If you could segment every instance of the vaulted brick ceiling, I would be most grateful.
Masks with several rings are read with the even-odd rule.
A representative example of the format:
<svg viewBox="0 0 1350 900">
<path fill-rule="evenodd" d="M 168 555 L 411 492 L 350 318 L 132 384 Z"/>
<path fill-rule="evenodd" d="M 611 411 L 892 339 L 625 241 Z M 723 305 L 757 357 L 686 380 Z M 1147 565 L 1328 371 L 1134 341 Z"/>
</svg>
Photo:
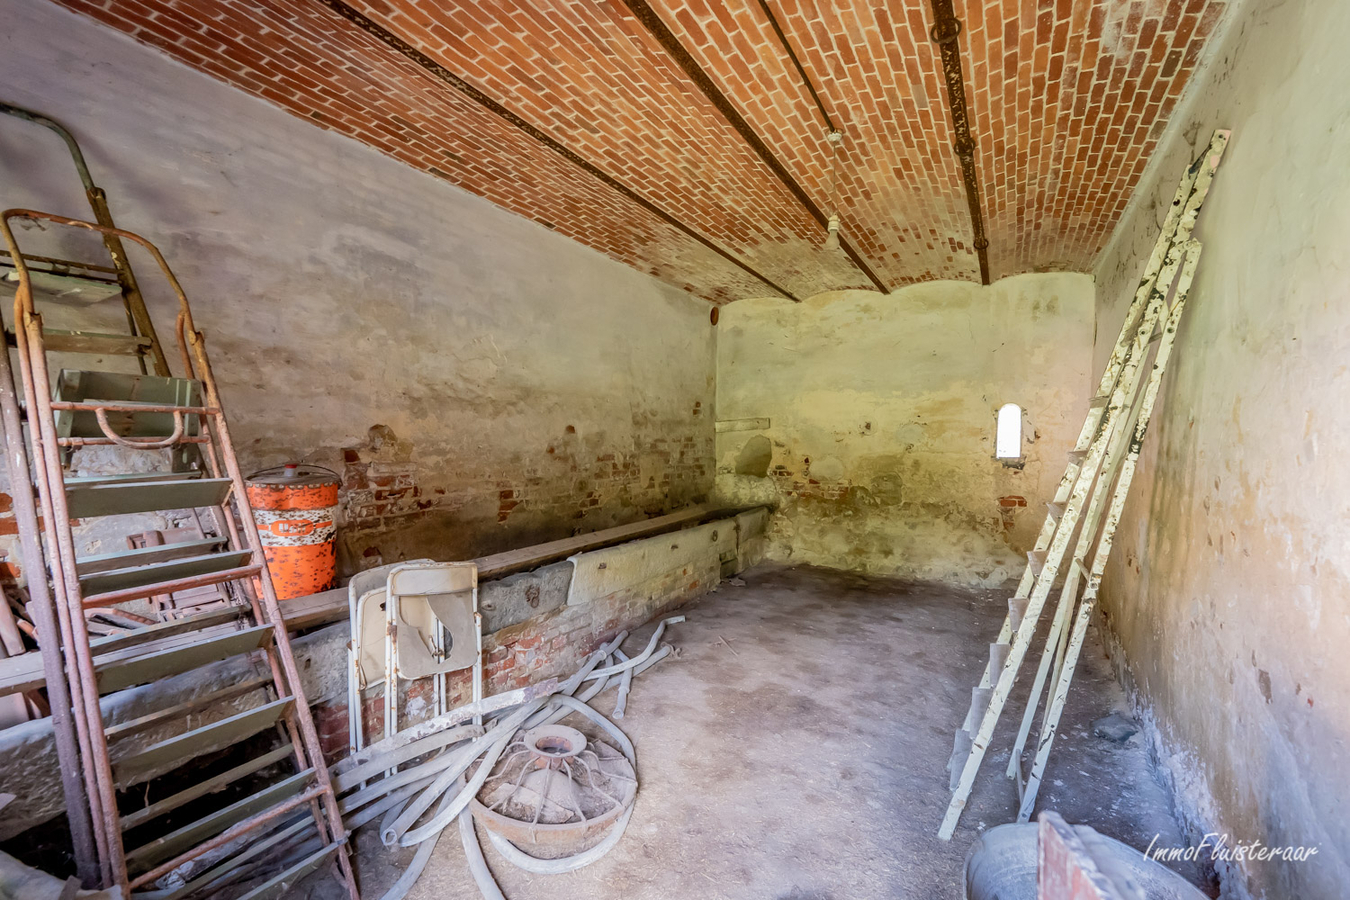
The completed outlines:
<svg viewBox="0 0 1350 900">
<path fill-rule="evenodd" d="M 898 286 L 938 278 L 978 280 L 981 275 L 939 47 L 931 38 L 935 11 L 952 0 L 348 0 L 56 0 L 318 125 L 345 134 L 714 302 L 780 294 L 803 298 L 823 290 Z M 1037 270 L 1088 270 L 1108 237 L 1225 8 L 1219 0 L 956 0 L 957 38 L 991 278 Z M 834 207 L 826 116 L 842 133 L 837 198 L 846 250 L 824 250 L 824 219 Z"/>
</svg>

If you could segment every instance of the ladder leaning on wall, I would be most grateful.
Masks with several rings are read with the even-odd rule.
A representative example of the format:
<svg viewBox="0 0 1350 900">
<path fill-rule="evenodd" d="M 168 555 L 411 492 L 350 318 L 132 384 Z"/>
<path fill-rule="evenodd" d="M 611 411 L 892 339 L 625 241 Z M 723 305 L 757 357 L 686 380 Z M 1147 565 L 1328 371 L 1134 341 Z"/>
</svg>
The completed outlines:
<svg viewBox="0 0 1350 900">
<path fill-rule="evenodd" d="M 1017 781 L 1020 821 L 1027 821 L 1034 805 L 1122 511 L 1199 259 L 1201 245 L 1190 237 L 1229 138 L 1229 131 L 1216 130 L 1208 147 L 1184 174 L 1132 302 L 1065 471 L 1007 613 L 960 731 L 948 764 L 953 794 L 939 830 L 939 838 L 950 839 L 970 796 L 982 762 L 1065 559 L 1069 557 L 1051 626 L 1006 774 Z M 1023 780 L 1022 755 L 1051 666 L 1055 668 L 1031 773 Z"/>
<path fill-rule="evenodd" d="M 278 896 L 305 874 L 331 861 L 352 900 L 359 898 L 346 848 L 347 838 L 262 550 L 208 359 L 184 292 L 158 250 L 148 240 L 114 227 L 102 191 L 92 183 L 75 140 L 57 122 L 2 103 L 0 111 L 56 130 L 72 153 L 97 221 L 87 222 L 24 209 L 0 213 L 7 281 L 16 287 L 11 345 L 18 349 L 22 402 L 7 353 L 0 354 L 0 421 L 49 693 L 67 803 L 87 805 L 87 810 L 68 810 L 78 869 L 87 886 L 118 887 L 132 899 L 170 873 L 187 876 L 175 886 L 153 892 L 156 900 L 187 900 L 231 894 L 251 900 Z M 72 528 L 74 520 L 179 509 L 214 519 L 216 532 L 199 540 L 93 556 L 77 556 Z M 237 657 L 251 663 L 255 675 L 128 721 L 104 722 L 100 696 Z M 93 611 L 203 585 L 218 585 L 232 602 L 219 608 L 91 641 L 85 618 Z M 129 335 L 59 332 L 44 328 L 36 297 L 96 293 L 123 298 Z M 139 244 L 152 256 L 178 300 L 175 332 L 184 376 L 172 377 L 122 242 Z M 112 266 L 22 253 L 10 223 L 16 219 L 97 233 L 112 259 Z M 247 758 L 234 767 L 135 808 L 126 789 L 171 771 L 192 772 L 200 757 L 228 749 Z M 73 451 L 93 445 L 157 455 L 168 470 L 128 464 L 125 472 L 73 478 L 67 470 Z M 142 374 L 65 370 L 51 383 L 48 352 L 135 356 Z M 177 722 L 189 729 L 161 740 L 127 740 Z M 290 759 L 295 773 L 270 780 L 265 774 Z M 295 853 L 317 831 L 319 849 Z M 272 730 L 278 737 L 270 751 L 257 739 Z M 243 709 L 220 718 L 219 709 Z"/>
<path fill-rule="evenodd" d="M 279 871 L 242 895 L 252 900 L 274 896 L 305 873 L 335 859 L 349 894 L 357 899 L 341 818 L 260 542 L 204 345 L 181 287 L 156 247 L 134 233 L 27 209 L 0 212 L 0 232 L 18 274 L 14 326 L 26 415 L 22 427 L 9 427 L 18 416 L 11 390 L 0 390 L 6 421 L 5 442 L 15 494 L 22 490 L 30 456 L 41 509 L 47 568 L 68 668 L 68 685 L 102 883 L 132 897 L 191 861 L 206 858 L 183 885 L 155 896 L 164 900 L 219 895 L 222 887 L 243 877 L 256 878 L 289 841 L 319 831 L 321 847 L 299 860 L 286 859 Z M 153 257 L 179 301 L 175 331 L 184 372 L 182 377 L 63 371 L 52 386 L 41 316 L 35 306 L 33 280 L 10 223 L 17 220 L 83 229 L 141 245 Z M 76 556 L 73 520 L 180 508 L 204 512 L 217 522 L 216 535 L 204 540 L 94 556 Z M 104 721 L 99 697 L 238 656 L 252 660 L 256 676 L 202 693 L 186 702 L 113 724 Z M 225 585 L 234 604 L 92 641 L 84 620 L 92 610 L 203 585 Z M 193 759 L 231 748 L 249 758 L 230 769 L 131 810 L 120 792 L 170 771 L 189 773 Z M 116 446 L 135 453 L 169 451 L 170 469 L 152 472 L 130 463 L 124 473 L 72 478 L 63 464 L 66 452 L 87 446 Z M 118 745 L 134 735 L 176 722 L 192 723 L 249 695 L 262 702 L 159 741 Z M 290 758 L 294 773 L 242 794 L 229 792 Z M 167 832 L 146 828 L 177 809 L 191 820 Z M 251 739 L 275 730 L 278 745 L 266 751 Z M 0 380 L 13 382 L 7 354 L 0 363 Z M 29 581 L 42 578 L 41 567 L 28 559 Z"/>
</svg>

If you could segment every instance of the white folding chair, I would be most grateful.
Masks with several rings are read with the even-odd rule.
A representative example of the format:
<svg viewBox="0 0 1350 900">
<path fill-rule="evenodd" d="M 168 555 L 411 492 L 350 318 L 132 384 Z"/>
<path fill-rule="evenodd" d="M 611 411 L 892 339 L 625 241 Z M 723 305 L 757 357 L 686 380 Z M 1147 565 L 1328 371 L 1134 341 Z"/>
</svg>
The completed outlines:
<svg viewBox="0 0 1350 900">
<path fill-rule="evenodd" d="M 386 586 L 385 673 L 385 735 L 398 733 L 398 681 L 430 677 L 434 679 L 434 716 L 445 712 L 445 675 L 472 668 L 472 702 L 481 701 L 483 689 L 481 617 L 478 610 L 477 565 L 471 562 L 414 563 L 398 566 L 389 572 Z M 481 725 L 481 715 L 473 720 Z"/>
<path fill-rule="evenodd" d="M 355 574 L 348 583 L 350 638 L 348 646 L 349 676 L 348 681 L 349 747 L 352 753 L 365 747 L 365 733 L 362 698 L 363 690 L 381 683 L 385 677 L 384 640 L 386 623 L 385 588 L 389 572 L 403 563 L 381 566 Z M 422 559 L 413 562 L 420 565 L 434 564 L 432 560 Z"/>
</svg>

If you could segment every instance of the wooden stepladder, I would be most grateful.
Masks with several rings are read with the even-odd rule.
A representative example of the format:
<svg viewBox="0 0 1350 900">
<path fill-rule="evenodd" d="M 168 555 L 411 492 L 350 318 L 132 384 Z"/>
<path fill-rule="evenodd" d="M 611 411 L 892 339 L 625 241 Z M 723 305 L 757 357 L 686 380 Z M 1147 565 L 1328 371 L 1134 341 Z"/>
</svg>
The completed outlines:
<svg viewBox="0 0 1350 900">
<path fill-rule="evenodd" d="M 939 830 L 941 839 L 950 839 L 959 820 L 1052 590 L 1060 584 L 1055 612 L 1007 772 L 1018 783 L 1021 821 L 1027 821 L 1034 803 L 1123 508 L 1200 255 L 1200 245 L 1190 237 L 1227 144 L 1229 132 L 1216 130 L 1208 147 L 1184 174 L 1135 294 L 1061 481 L 1004 621 L 962 727 L 956 736 L 949 764 L 953 795 Z M 1052 666 L 1051 690 L 1030 777 L 1023 783 L 1021 757 Z M 1081 602 L 1077 595 L 1086 582 Z"/>
</svg>

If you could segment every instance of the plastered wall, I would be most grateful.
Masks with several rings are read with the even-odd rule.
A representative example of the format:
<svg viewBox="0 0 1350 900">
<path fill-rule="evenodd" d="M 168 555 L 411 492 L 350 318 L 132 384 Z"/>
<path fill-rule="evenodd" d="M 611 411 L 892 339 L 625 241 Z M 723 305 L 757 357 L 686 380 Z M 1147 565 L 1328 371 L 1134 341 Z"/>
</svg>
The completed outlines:
<svg viewBox="0 0 1350 900">
<path fill-rule="evenodd" d="M 1350 472 L 1347 468 L 1350 338 L 1350 107 L 1346 48 L 1350 43 L 1350 5 L 1338 0 L 1248 0 L 1233 25 L 1135 204 L 1097 270 L 1100 311 L 1097 358 L 1104 358 L 1182 168 L 1216 126 L 1234 131 L 1196 233 L 1205 248 L 1153 427 L 1104 582 L 1104 615 L 1147 715 L 1154 721 L 1160 753 L 1198 830 L 1227 834 L 1232 842 L 1316 846 L 1317 854 L 1305 862 L 1219 863 L 1227 897 L 1344 898 L 1350 878 L 1350 652 L 1350 565 L 1348 561 Z"/>
<path fill-rule="evenodd" d="M 963 281 L 918 284 L 887 295 L 858 291 L 822 294 L 800 305 L 778 300 L 745 300 L 723 307 L 718 330 L 718 422 L 717 452 L 718 494 L 730 500 L 774 503 L 779 509 L 771 524 L 770 553 L 777 558 L 869 572 L 997 584 L 1020 574 L 1088 405 L 1093 324 L 1093 283 L 1090 276 L 1062 273 L 1015 276 L 986 287 Z M 1011 468 L 994 459 L 995 415 L 1009 401 L 1023 407 L 1023 467 Z"/>
<path fill-rule="evenodd" d="M 520 217 L 172 61 L 143 44 L 43 1 L 0 0 L 0 97 L 50 114 L 75 132 L 120 224 L 157 242 L 187 288 L 208 343 L 245 471 L 297 458 L 330 466 L 344 478 L 343 563 L 348 570 L 406 557 L 467 557 L 633 520 L 702 500 L 712 485 L 713 336 L 706 304 Z M 73 171 L 56 137 L 15 119 L 0 118 L 0 207 L 30 206 L 76 216 L 89 215 Z M 163 290 L 151 290 L 151 307 L 167 340 L 173 311 Z M 32 251 L 51 244 L 49 235 L 28 234 Z M 136 258 L 142 283 L 151 283 L 149 259 Z"/>
</svg>

